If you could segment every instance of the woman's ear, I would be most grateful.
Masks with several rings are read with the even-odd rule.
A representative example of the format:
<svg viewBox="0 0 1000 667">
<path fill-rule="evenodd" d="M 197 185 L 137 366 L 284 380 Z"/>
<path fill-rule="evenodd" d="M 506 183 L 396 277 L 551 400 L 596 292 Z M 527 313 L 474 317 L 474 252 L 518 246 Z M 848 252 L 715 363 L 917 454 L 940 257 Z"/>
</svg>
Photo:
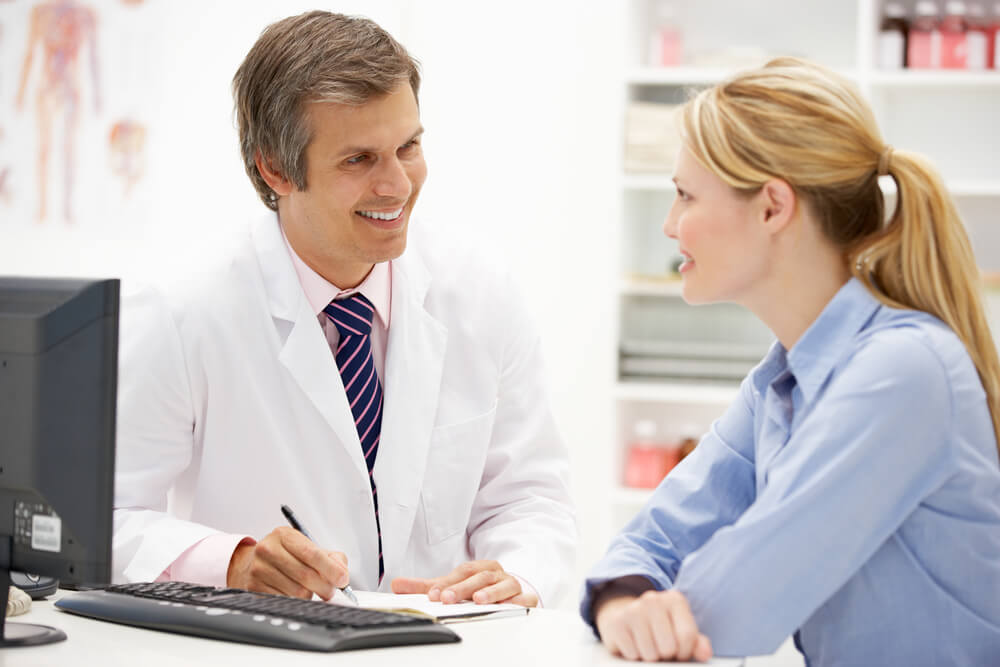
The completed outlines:
<svg viewBox="0 0 1000 667">
<path fill-rule="evenodd" d="M 291 193 L 293 186 L 291 182 L 271 165 L 270 161 L 264 158 L 262 154 L 258 150 L 254 159 L 256 167 L 262 178 L 277 196 L 286 196 Z"/>
<path fill-rule="evenodd" d="M 760 192 L 762 211 L 762 221 L 772 233 L 776 233 L 786 227 L 794 219 L 797 201 L 796 193 L 789 183 L 781 179 L 771 179 L 763 185 Z"/>
</svg>

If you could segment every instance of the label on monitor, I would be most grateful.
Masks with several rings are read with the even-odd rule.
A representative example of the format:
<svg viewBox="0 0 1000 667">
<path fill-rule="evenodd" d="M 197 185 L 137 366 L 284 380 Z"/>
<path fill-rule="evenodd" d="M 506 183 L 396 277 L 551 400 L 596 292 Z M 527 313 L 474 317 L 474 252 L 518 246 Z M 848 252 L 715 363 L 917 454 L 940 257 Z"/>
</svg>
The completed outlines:
<svg viewBox="0 0 1000 667">
<path fill-rule="evenodd" d="M 31 547 L 36 550 L 55 552 L 59 552 L 61 548 L 61 519 L 56 516 L 49 516 L 37 514 L 32 517 Z"/>
<path fill-rule="evenodd" d="M 61 520 L 51 507 L 46 504 L 38 502 L 28 502 L 17 500 L 14 507 L 15 528 L 14 533 L 14 543 L 29 546 L 35 550 L 57 553 L 61 551 Z"/>
</svg>

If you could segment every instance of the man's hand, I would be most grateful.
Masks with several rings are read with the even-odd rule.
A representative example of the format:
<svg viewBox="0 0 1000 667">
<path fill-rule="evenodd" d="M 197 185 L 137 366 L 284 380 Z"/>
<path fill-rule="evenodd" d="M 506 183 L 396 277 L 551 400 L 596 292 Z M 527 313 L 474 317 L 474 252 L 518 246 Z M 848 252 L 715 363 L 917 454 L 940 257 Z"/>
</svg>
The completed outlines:
<svg viewBox="0 0 1000 667">
<path fill-rule="evenodd" d="M 393 580 L 391 584 L 392 591 L 397 594 L 414 593 L 425 593 L 431 601 L 438 601 L 448 604 L 471 599 L 478 604 L 485 604 L 502 602 L 518 604 L 527 607 L 535 607 L 539 604 L 536 594 L 524 592 L 518 580 L 504 570 L 498 562 L 483 560 L 463 563 L 445 576 L 427 579 L 401 577 Z"/>
<path fill-rule="evenodd" d="M 242 544 L 236 548 L 230 562 L 227 575 L 227 585 L 236 588 L 308 599 L 315 593 L 325 600 L 332 598 L 336 588 L 346 586 L 349 581 L 346 555 L 340 552 L 322 550 L 313 542 L 298 531 L 286 526 L 280 526 L 254 545 Z"/>
<path fill-rule="evenodd" d="M 612 653 L 629 660 L 657 661 L 661 660 L 706 661 L 712 657 L 711 643 L 707 637 L 699 632 L 685 596 L 675 590 L 661 591 L 648 590 L 637 597 L 629 595 L 608 595 L 599 597 L 595 603 L 595 623 L 603 642 Z"/>
</svg>

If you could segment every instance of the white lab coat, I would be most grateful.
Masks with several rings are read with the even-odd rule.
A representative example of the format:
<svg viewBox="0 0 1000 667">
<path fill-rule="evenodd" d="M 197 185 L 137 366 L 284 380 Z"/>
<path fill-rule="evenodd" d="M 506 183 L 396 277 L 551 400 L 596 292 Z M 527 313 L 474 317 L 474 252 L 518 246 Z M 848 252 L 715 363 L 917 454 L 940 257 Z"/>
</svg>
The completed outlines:
<svg viewBox="0 0 1000 667">
<path fill-rule="evenodd" d="M 279 505 L 289 504 L 320 545 L 347 553 L 354 588 L 377 590 L 377 536 L 367 470 L 335 360 L 302 290 L 273 214 L 253 225 L 228 262 L 174 291 L 143 290 L 124 300 L 121 332 L 114 552 L 114 580 L 152 580 L 190 546 L 216 531 L 262 537 L 284 522 Z M 494 559 L 533 586 L 547 605 L 566 591 L 574 559 L 576 530 L 567 482 L 568 460 L 543 392 L 538 340 L 508 279 L 480 256 L 431 234 L 414 221 L 407 251 L 392 264 L 392 310 L 386 351 L 382 435 L 374 471 L 378 491 L 385 571 L 382 591 L 398 576 L 440 576 L 467 559 Z"/>
</svg>

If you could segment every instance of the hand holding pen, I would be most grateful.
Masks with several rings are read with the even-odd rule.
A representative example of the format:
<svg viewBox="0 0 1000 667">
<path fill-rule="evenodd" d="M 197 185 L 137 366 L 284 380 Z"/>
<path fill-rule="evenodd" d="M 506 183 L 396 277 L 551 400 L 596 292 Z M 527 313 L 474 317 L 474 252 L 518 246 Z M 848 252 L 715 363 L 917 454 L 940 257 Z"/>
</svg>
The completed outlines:
<svg viewBox="0 0 1000 667">
<path fill-rule="evenodd" d="M 297 518 L 289 506 L 282 504 L 281 511 L 291 526 L 314 543 L 315 541 L 310 534 Z M 339 588 L 345 595 L 357 605 L 359 603 L 357 598 L 349 584 Z"/>
<path fill-rule="evenodd" d="M 331 599 L 337 588 L 348 584 L 349 578 L 346 555 L 340 552 L 319 549 L 305 533 L 292 514 L 293 525 L 298 524 L 296 528 L 282 525 L 276 528 L 258 542 L 246 537 L 236 548 L 230 560 L 226 578 L 227 586 L 260 592 L 310 599 L 314 594 L 325 600 Z M 357 600 L 352 594 L 348 593 L 350 598 Z"/>
</svg>

